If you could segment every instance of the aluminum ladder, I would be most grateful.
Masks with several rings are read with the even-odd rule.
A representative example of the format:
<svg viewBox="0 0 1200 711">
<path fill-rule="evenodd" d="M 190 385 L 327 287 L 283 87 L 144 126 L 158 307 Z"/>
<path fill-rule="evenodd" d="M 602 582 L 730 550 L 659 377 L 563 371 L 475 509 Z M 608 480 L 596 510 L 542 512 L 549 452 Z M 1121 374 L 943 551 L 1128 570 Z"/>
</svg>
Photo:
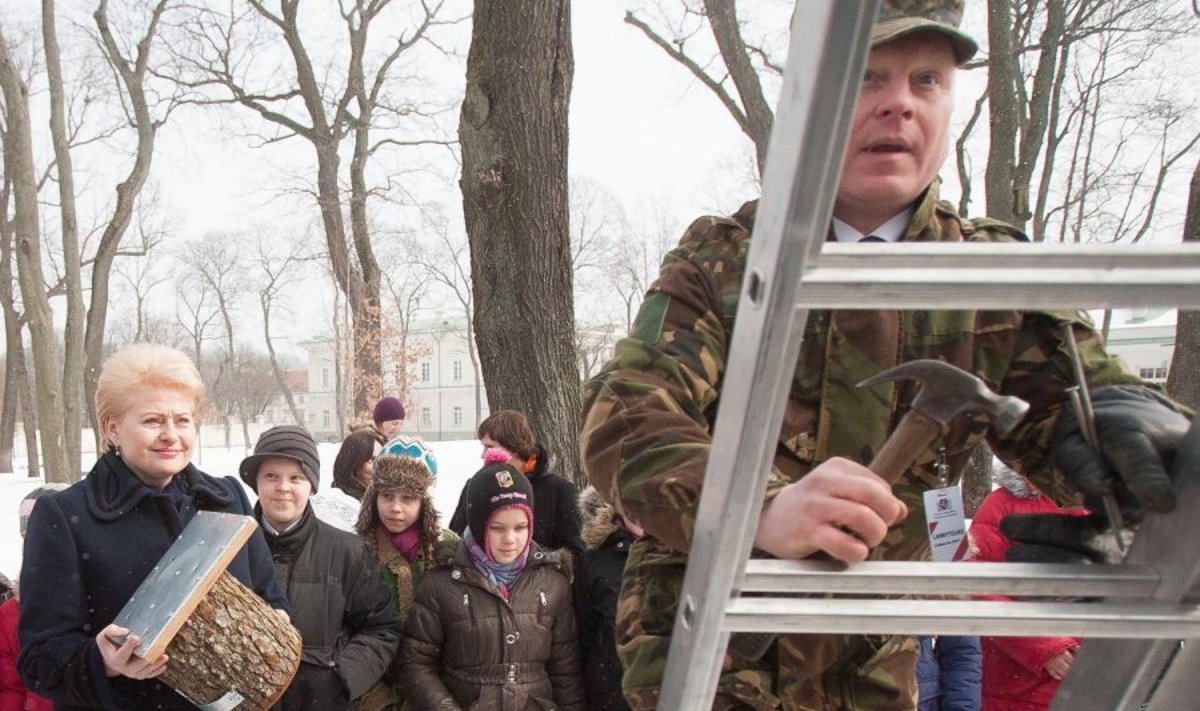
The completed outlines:
<svg viewBox="0 0 1200 711">
<path fill-rule="evenodd" d="M 1107 245 L 869 244 L 846 246 L 825 242 L 846 136 L 869 43 L 876 0 L 805 0 L 792 24 L 790 48 L 728 365 L 659 705 L 663 711 L 692 711 L 711 707 L 729 634 L 740 631 L 901 634 L 1072 635 L 1088 637 L 1051 711 L 1094 711 L 1106 709 L 1161 711 L 1191 708 L 1200 696 L 1200 610 L 1191 594 L 1200 578 L 1197 554 L 1187 550 L 1200 517 L 1200 490 L 1179 490 L 1180 508 L 1171 515 L 1148 518 L 1121 566 L 870 562 L 849 566 L 803 561 L 748 560 L 790 382 L 809 308 L 944 308 L 947 303 L 973 309 L 1097 308 L 1154 306 L 1200 309 L 1200 245 Z M 986 594 L 1059 598 L 1085 594 L 1102 602 L 879 600 L 879 595 L 936 596 Z M 862 594 L 864 598 L 817 599 L 793 597 L 797 593 Z"/>
</svg>

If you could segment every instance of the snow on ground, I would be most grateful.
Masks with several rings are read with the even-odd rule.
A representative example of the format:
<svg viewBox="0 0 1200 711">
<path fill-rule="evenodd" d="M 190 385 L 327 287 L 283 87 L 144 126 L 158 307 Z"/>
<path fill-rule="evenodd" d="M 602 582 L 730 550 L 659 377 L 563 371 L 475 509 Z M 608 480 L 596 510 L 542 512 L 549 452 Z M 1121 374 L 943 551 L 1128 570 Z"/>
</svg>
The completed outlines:
<svg viewBox="0 0 1200 711">
<path fill-rule="evenodd" d="M 435 452 L 438 462 L 438 473 L 435 484 L 434 497 L 444 526 L 455 509 L 463 485 L 481 466 L 481 447 L 476 440 L 426 443 Z M 19 530 L 18 507 L 24 496 L 44 482 L 39 478 L 30 478 L 23 472 L 0 473 L 0 572 L 12 578 L 17 578 L 21 561 L 22 541 Z M 206 447 L 199 451 L 193 461 L 202 471 L 217 476 L 231 475 L 237 477 L 237 466 L 247 453 L 240 445 L 232 448 Z M 336 443 L 320 443 L 321 475 L 320 491 L 328 491 L 332 482 L 332 466 L 340 445 Z M 255 498 L 253 491 L 246 487 L 252 503 Z"/>
</svg>

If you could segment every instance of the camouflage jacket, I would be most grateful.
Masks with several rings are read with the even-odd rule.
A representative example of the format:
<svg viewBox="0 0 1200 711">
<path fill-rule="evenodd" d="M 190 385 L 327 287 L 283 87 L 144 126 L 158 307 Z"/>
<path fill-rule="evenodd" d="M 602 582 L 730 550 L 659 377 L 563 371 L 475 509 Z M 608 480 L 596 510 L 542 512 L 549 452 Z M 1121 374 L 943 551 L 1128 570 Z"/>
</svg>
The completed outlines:
<svg viewBox="0 0 1200 711">
<path fill-rule="evenodd" d="M 943 449 L 955 481 L 973 446 L 986 437 L 995 452 L 1015 468 L 1028 474 L 1045 491 L 1060 498 L 1066 494 L 1047 457 L 1050 435 L 1072 378 L 1069 357 L 1060 336 L 1063 323 L 1072 323 L 1090 385 L 1141 382 L 1104 351 L 1087 315 L 1073 311 L 925 311 L 813 310 L 809 315 L 775 456 L 768 497 L 832 456 L 868 463 L 906 411 L 916 389 L 903 382 L 862 390 L 855 384 L 902 361 L 924 358 L 944 360 L 978 376 L 993 390 L 1029 401 L 1031 411 L 1011 434 L 1000 438 L 981 421 L 961 421 L 925 452 L 893 488 L 913 512 L 874 553 L 887 559 L 917 559 L 927 554 L 920 493 L 936 484 L 934 458 Z M 641 307 L 631 333 L 617 344 L 614 356 L 585 387 L 581 455 L 591 481 L 663 547 L 684 552 L 690 544 L 747 255 L 756 202 L 750 202 L 730 218 L 704 217 L 691 224 L 677 248 L 668 254 Z M 936 182 L 919 202 L 901 241 L 1025 242 L 1018 229 L 989 219 L 960 219 L 949 204 L 938 200 Z"/>
</svg>

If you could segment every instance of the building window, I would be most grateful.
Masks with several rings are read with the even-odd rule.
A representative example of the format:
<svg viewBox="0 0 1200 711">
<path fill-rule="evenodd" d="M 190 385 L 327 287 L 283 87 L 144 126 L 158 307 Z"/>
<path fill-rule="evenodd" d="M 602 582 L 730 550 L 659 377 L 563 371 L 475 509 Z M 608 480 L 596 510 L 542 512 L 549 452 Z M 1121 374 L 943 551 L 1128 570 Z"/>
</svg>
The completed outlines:
<svg viewBox="0 0 1200 711">
<path fill-rule="evenodd" d="M 463 415 L 463 408 L 460 406 L 455 406 L 453 409 L 453 425 L 457 427 L 462 425 Z"/>
<path fill-rule="evenodd" d="M 322 367 L 322 388 L 329 388 L 329 371 L 328 367 Z"/>
<path fill-rule="evenodd" d="M 1151 367 L 1147 368 L 1140 368 L 1139 375 L 1142 379 L 1154 382 L 1165 381 L 1168 375 L 1168 369 L 1165 367 Z"/>
<path fill-rule="evenodd" d="M 329 428 L 331 424 L 330 417 L 330 412 L 327 410 L 323 410 L 323 427 Z"/>
<path fill-rule="evenodd" d="M 422 425 L 427 426 L 433 425 L 432 424 L 431 412 L 430 407 L 426 406 L 421 408 L 421 421 Z"/>
<path fill-rule="evenodd" d="M 420 378 L 422 382 L 430 382 L 431 370 L 430 363 L 426 361 L 421 363 L 420 370 Z"/>
<path fill-rule="evenodd" d="M 452 365 L 453 371 L 453 380 L 456 382 L 460 382 L 462 379 L 462 375 L 463 369 L 461 360 L 455 360 Z"/>
</svg>

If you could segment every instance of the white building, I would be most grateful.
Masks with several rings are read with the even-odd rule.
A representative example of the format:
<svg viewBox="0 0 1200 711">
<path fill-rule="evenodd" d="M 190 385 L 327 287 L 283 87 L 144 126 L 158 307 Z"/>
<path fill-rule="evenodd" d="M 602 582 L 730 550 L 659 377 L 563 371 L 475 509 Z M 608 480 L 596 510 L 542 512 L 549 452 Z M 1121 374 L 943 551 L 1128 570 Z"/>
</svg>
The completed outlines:
<svg viewBox="0 0 1200 711">
<path fill-rule="evenodd" d="M 1176 326 L 1176 311 L 1163 309 L 1147 310 L 1119 310 L 1114 311 L 1107 342 L 1108 350 L 1122 358 L 1130 369 L 1148 382 L 1164 384 L 1169 372 L 1174 349 Z"/>
</svg>

